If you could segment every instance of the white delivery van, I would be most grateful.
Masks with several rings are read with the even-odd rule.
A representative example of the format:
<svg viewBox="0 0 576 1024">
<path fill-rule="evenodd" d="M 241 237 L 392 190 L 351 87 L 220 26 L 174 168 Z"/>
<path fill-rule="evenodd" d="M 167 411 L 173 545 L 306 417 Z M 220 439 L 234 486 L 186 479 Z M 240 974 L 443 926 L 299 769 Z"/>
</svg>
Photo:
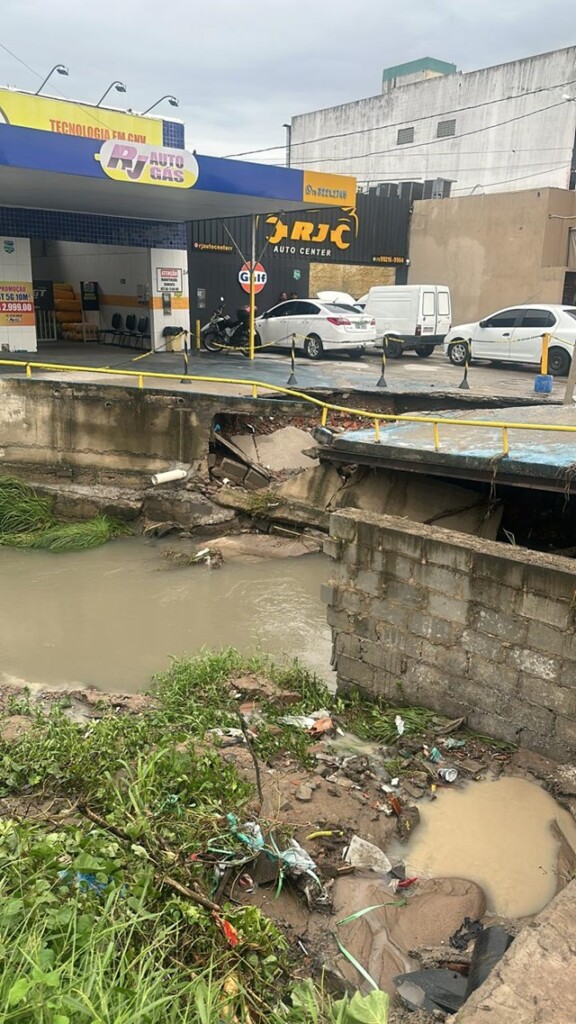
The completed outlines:
<svg viewBox="0 0 576 1024">
<path fill-rule="evenodd" d="M 451 326 L 451 304 L 449 287 L 437 285 L 374 286 L 367 294 L 358 300 L 358 305 L 363 307 L 363 311 L 375 319 L 379 345 L 384 335 L 393 336 L 388 338 L 388 355 L 392 358 L 399 358 L 405 350 L 415 350 L 419 356 L 424 357 L 431 355 L 435 347 L 442 344 Z"/>
</svg>

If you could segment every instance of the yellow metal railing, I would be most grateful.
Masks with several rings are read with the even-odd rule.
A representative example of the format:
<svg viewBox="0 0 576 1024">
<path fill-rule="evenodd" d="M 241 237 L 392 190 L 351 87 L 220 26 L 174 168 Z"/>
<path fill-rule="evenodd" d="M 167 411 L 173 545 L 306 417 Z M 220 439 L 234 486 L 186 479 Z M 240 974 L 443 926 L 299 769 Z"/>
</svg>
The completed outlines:
<svg viewBox="0 0 576 1024">
<path fill-rule="evenodd" d="M 251 379 L 198 375 L 188 375 L 183 378 L 183 374 L 102 367 L 92 367 L 14 360 L 0 360 L 0 366 L 23 367 L 27 378 L 31 378 L 34 369 L 59 372 L 66 372 L 136 378 L 137 388 L 144 389 L 146 379 L 209 383 L 233 385 L 250 389 L 252 398 L 257 399 L 260 392 L 274 392 L 307 402 L 321 410 L 320 421 L 322 426 L 327 425 L 329 412 L 340 413 L 365 419 L 373 423 L 376 442 L 381 442 L 381 424 L 412 423 L 426 424 L 432 427 L 435 452 L 440 450 L 440 425 L 454 427 L 471 427 L 501 431 L 503 457 L 509 456 L 509 431 L 514 430 L 550 432 L 576 434 L 576 425 L 474 419 L 409 413 L 405 414 L 381 413 L 332 403 L 286 386 Z"/>
</svg>

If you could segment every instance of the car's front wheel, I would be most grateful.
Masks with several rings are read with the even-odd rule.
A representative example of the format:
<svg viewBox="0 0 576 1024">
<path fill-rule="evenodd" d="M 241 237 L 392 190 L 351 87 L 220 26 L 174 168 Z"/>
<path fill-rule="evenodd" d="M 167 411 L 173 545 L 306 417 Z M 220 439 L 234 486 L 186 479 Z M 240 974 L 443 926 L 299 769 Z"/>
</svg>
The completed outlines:
<svg viewBox="0 0 576 1024">
<path fill-rule="evenodd" d="M 315 335 L 308 335 L 304 342 L 304 351 L 307 357 L 314 360 L 319 360 L 322 356 L 324 351 L 321 339 Z"/>
<path fill-rule="evenodd" d="M 551 347 L 548 353 L 548 369 L 551 374 L 555 376 L 567 376 L 571 363 L 571 359 L 569 353 L 564 349 L 557 347 Z"/>
<path fill-rule="evenodd" d="M 463 340 L 458 340 L 448 346 L 448 357 L 452 364 L 456 366 L 462 366 L 466 363 L 469 347 L 467 342 Z"/>
</svg>

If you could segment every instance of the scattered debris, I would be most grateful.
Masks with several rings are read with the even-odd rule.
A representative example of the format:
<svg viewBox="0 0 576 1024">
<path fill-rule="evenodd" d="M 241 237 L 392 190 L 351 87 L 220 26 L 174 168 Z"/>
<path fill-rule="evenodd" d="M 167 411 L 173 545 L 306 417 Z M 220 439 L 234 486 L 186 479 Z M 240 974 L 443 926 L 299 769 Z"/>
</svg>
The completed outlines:
<svg viewBox="0 0 576 1024">
<path fill-rule="evenodd" d="M 467 979 L 460 973 L 443 969 L 432 969 L 415 971 L 398 976 L 394 979 L 398 993 L 403 1002 L 409 1009 L 434 1011 L 455 1012 L 463 1005 L 466 995 Z"/>
<path fill-rule="evenodd" d="M 450 946 L 457 950 L 465 950 L 473 939 L 474 940 L 480 935 L 483 930 L 483 924 L 479 921 L 473 921 L 467 916 L 463 923 L 457 931 L 450 937 L 449 942 Z"/>
<path fill-rule="evenodd" d="M 494 925 L 484 929 L 476 940 L 472 956 L 466 991 L 466 998 L 474 992 L 485 981 L 492 970 L 503 956 L 515 938 L 499 925 Z"/>
<path fill-rule="evenodd" d="M 390 873 L 392 868 L 391 863 L 385 853 L 373 844 L 356 835 L 352 837 L 349 845 L 344 854 L 344 858 L 346 862 L 356 868 L 362 869 L 366 869 L 384 874 Z"/>
<path fill-rule="evenodd" d="M 223 557 L 221 553 L 218 549 L 210 547 L 205 547 L 191 554 L 182 550 L 167 548 L 162 551 L 162 557 L 169 565 L 176 568 L 202 564 L 210 566 L 212 568 L 219 568 L 223 562 Z"/>
</svg>

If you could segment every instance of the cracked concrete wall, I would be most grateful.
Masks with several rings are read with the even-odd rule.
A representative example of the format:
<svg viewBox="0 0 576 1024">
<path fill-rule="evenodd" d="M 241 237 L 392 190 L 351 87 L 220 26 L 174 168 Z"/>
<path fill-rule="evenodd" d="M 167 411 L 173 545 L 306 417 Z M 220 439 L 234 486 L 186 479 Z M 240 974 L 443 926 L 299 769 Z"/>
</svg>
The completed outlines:
<svg viewBox="0 0 576 1024">
<path fill-rule="evenodd" d="M 329 584 L 325 589 L 329 622 L 333 632 L 335 665 L 339 688 L 360 687 L 397 703 L 426 705 L 452 717 L 466 716 L 471 728 L 565 761 L 576 756 L 576 566 L 568 559 L 542 554 L 388 516 L 355 510 L 335 512 L 330 519 L 330 537 L 324 548 L 334 560 Z"/>
<path fill-rule="evenodd" d="M 31 380 L 6 378 L 0 381 L 0 470 L 18 467 L 40 474 L 70 475 L 74 479 L 102 479 L 106 473 L 112 479 L 123 474 L 151 474 L 175 462 L 187 464 L 206 457 L 213 418 L 225 409 L 229 413 L 254 413 L 253 399 L 156 390 L 148 384 L 144 390 L 108 385 L 36 379 Z M 260 415 L 285 413 L 288 407 L 291 415 L 308 415 L 308 407 L 260 398 L 258 409 Z"/>
</svg>

